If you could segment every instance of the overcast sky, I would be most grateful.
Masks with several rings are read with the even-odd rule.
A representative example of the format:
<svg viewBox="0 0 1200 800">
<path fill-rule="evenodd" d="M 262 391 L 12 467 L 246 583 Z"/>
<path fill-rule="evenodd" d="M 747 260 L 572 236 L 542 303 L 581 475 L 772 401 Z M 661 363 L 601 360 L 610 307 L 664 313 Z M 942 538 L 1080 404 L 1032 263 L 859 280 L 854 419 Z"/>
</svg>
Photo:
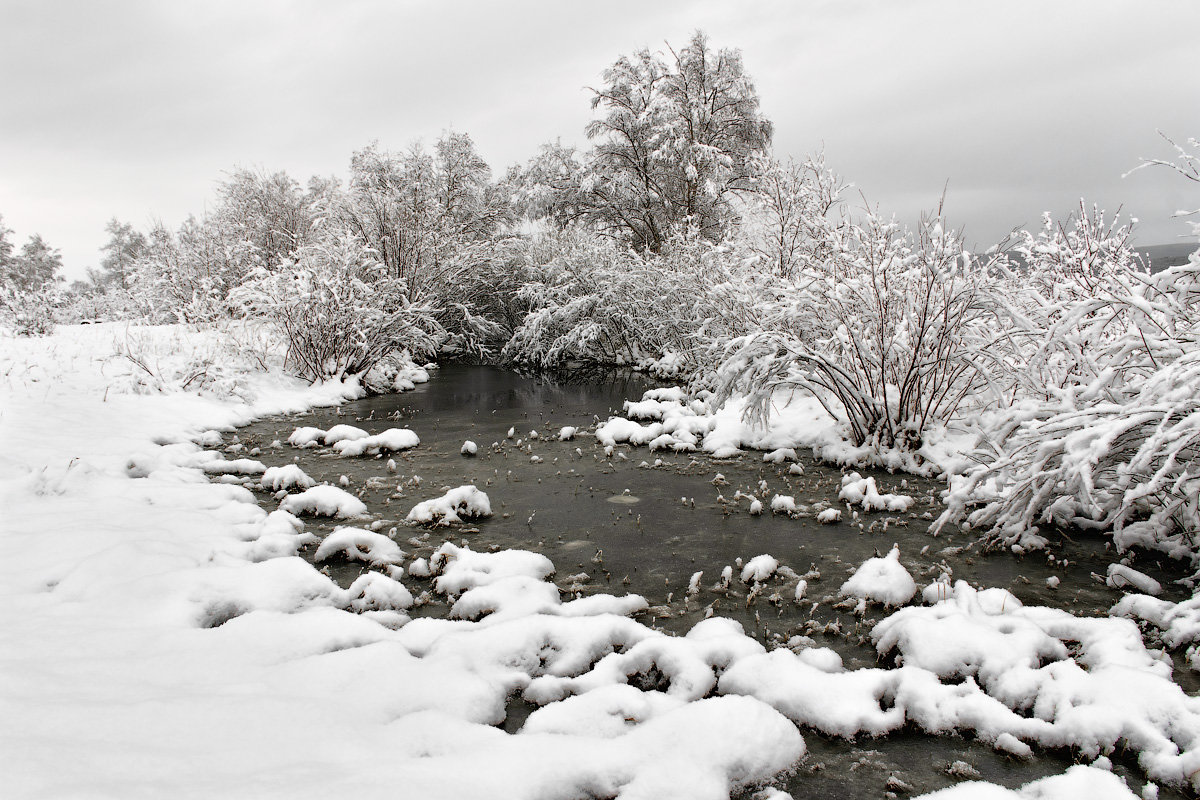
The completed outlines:
<svg viewBox="0 0 1200 800">
<path fill-rule="evenodd" d="M 775 131 L 776 153 L 802 156 L 823 147 L 829 163 L 877 205 L 907 220 L 935 204 L 946 185 L 949 215 L 975 243 L 992 243 L 1015 225 L 1036 226 L 1043 210 L 1065 215 L 1081 198 L 1138 217 L 1141 244 L 1177 241 L 1189 229 L 1172 212 L 1200 206 L 1200 188 L 1161 168 L 1121 177 L 1144 157 L 1171 156 L 1157 129 L 1179 140 L 1200 135 L 1200 1 L 1173 0 L 921 0 L 734 2 L 304 2 L 77 2 L 0 0 L 0 213 L 19 244 L 36 232 L 61 249 L 69 278 L 98 263 L 106 221 L 114 216 L 144 228 L 157 218 L 175 227 L 189 212 L 202 213 L 224 171 L 239 166 L 286 170 L 303 183 L 311 174 L 346 174 L 351 152 L 375 140 L 394 150 L 450 128 L 470 134 L 495 171 L 532 156 L 540 143 L 554 139 L 583 145 L 590 87 L 621 53 L 682 43 L 699 27 L 717 47 L 739 47 Z"/>
</svg>

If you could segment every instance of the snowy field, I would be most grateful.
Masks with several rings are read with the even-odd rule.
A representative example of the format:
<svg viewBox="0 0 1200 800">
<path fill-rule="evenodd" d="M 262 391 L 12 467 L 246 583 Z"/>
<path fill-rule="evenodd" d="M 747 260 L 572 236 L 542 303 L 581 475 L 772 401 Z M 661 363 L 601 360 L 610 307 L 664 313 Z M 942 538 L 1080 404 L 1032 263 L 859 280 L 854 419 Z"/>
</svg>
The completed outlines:
<svg viewBox="0 0 1200 800">
<path fill-rule="evenodd" d="M 310 385 L 256 368 L 214 333 L 178 327 L 133 328 L 113 324 L 62 328 L 50 337 L 0 340 L 0 714 L 0 766 L 6 797 L 321 797 L 333 795 L 470 798 L 782 798 L 771 783 L 804 759 L 806 735 L 873 736 L 904 730 L 971 736 L 1018 760 L 1045 748 L 1066 749 L 1082 762 L 1065 773 L 1015 790 L 969 781 L 935 794 L 941 798 L 1153 798 L 1160 784 L 1191 794 L 1200 789 L 1200 703 L 1171 681 L 1171 658 L 1145 641 L 1132 616 L 1162 629 L 1167 643 L 1185 648 L 1200 629 L 1200 610 L 1153 598 L 1154 586 L 1130 568 L 1107 577 L 1134 590 L 1110 617 L 1082 618 L 1054 608 L 1024 607 L 1008 591 L 958 583 L 920 586 L 891 553 L 865 562 L 838 592 L 851 601 L 897 609 L 870 632 L 882 666 L 847 670 L 837 653 L 807 640 L 769 651 L 733 621 L 715 615 L 682 636 L 670 636 L 632 619 L 647 603 L 636 595 L 599 594 L 567 601 L 549 579 L 556 567 L 542 554 L 516 550 L 487 553 L 447 542 L 429 559 L 409 562 L 393 538 L 372 528 L 372 510 L 338 486 L 312 486 L 284 449 L 309 444 L 335 447 L 343 457 L 415 446 L 423 431 L 397 428 L 368 438 L 364 432 L 303 429 L 276 454 L 215 452 L 221 434 L 261 416 L 338 403 L 361 393 L 354 384 Z M 602 447 L 628 442 L 664 449 L 697 448 L 721 457 L 751 445 L 785 460 L 788 447 L 838 447 L 814 408 L 808 425 L 799 411 L 763 435 L 742 429 L 734 406 L 711 416 L 670 391 L 647 396 L 595 433 Z M 336 515 L 343 526 L 321 542 L 322 557 L 361 559 L 374 568 L 345 589 L 295 554 L 312 539 L 300 517 L 308 514 Z M 500 498 L 465 485 L 445 494 L 433 488 L 411 511 L 411 524 L 487 515 Z M 448 618 L 410 618 L 415 576 L 428 577 L 451 606 Z M 851 474 L 841 487 L 846 503 L 891 508 L 906 502 Z M 263 486 L 285 493 L 279 508 L 262 509 L 245 487 L 213 478 L 259 476 Z M 514 696 L 539 705 L 517 734 L 499 728 Z M 748 562 L 739 578 L 748 584 L 768 580 L 781 566 L 774 557 Z M 1117 755 L 1135 761 L 1145 780 L 1131 786 L 1109 771 Z"/>
</svg>

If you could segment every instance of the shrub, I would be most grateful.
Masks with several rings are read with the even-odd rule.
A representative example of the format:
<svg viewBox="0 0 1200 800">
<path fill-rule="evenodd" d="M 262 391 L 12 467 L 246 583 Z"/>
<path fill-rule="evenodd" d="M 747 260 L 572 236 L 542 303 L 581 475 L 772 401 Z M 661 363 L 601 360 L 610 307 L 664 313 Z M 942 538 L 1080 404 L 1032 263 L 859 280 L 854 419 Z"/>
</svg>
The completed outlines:
<svg viewBox="0 0 1200 800">
<path fill-rule="evenodd" d="M 963 401 L 990 386 L 995 357 L 988 349 L 995 339 L 997 309 L 990 292 L 997 257 L 984 262 L 966 252 L 960 235 L 946 228 L 940 212 L 910 232 L 869 212 L 862 222 L 831 222 L 825 230 L 829 257 L 798 270 L 793 278 L 776 280 L 756 308 L 758 330 L 730 341 L 719 375 L 718 401 L 743 392 L 749 398 L 748 412 L 764 423 L 773 397 L 777 391 L 803 390 L 814 394 L 831 414 L 845 418 L 853 444 L 916 451 L 929 424 L 946 421 Z"/>
<path fill-rule="evenodd" d="M 259 268 L 233 298 L 249 313 L 262 314 L 280 329 L 287 340 L 287 361 L 309 380 L 344 379 L 362 375 L 390 353 L 404 349 L 415 355 L 435 353 L 446 335 L 428 306 L 411 303 L 402 281 L 389 276 L 374 254 L 355 237 L 346 233 L 329 233 L 299 250 L 296 262 L 285 261 L 275 269 Z"/>
</svg>

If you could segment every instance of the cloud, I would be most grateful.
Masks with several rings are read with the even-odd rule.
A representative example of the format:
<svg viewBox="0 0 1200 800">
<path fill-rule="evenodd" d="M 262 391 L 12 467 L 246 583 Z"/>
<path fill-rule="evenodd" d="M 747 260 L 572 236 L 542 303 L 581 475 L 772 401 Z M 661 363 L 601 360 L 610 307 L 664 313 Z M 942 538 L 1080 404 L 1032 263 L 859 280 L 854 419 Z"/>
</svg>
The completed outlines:
<svg viewBox="0 0 1200 800">
<path fill-rule="evenodd" d="M 1178 207 L 1200 205 L 1174 175 L 1148 170 L 1120 179 L 1142 156 L 1168 155 L 1155 129 L 1180 137 L 1200 134 L 1200 76 L 1193 57 L 1200 4 L 1093 0 L 977 2 L 690 2 L 578 4 L 541 2 L 314 2 L 9 2 L 0 7 L 0 97 L 6 123 L 0 127 L 0 213 L 21 239 L 37 231 L 61 250 L 72 275 L 97 262 L 105 221 L 113 215 L 143 226 L 156 217 L 175 225 L 189 212 L 201 213 L 223 171 L 241 165 L 287 170 L 302 181 L 312 174 L 344 173 L 352 151 L 374 140 L 396 149 L 450 127 L 470 133 L 497 172 L 553 138 L 583 144 L 590 86 L 617 56 L 640 47 L 682 42 L 696 28 L 706 29 L 715 45 L 739 47 L 775 127 L 777 150 L 799 156 L 823 147 L 830 163 L 880 206 L 908 220 L 935 203 L 947 183 L 949 212 L 985 243 L 1019 223 L 1035 224 L 1042 210 L 1067 213 L 1081 195 L 1140 216 L 1143 242 L 1167 240 L 1184 230 L 1168 216 Z"/>
</svg>

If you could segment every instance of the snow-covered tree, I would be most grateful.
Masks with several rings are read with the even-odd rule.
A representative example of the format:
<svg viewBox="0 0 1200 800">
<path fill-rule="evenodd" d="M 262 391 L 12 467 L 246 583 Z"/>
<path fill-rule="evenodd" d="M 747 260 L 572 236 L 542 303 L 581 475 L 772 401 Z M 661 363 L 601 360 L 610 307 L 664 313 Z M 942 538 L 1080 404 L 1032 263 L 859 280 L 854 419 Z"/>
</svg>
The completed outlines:
<svg viewBox="0 0 1200 800">
<path fill-rule="evenodd" d="M 842 196 L 848 185 L 825 164 L 823 154 L 800 161 L 789 158 L 783 161 L 763 155 L 751 170 L 754 176 L 748 191 L 743 194 L 747 206 L 742 210 L 741 234 L 766 268 L 781 278 L 791 278 L 799 271 L 821 263 L 832 256 L 830 249 L 834 237 L 829 234 L 829 226 L 837 225 L 842 213 Z"/>
<path fill-rule="evenodd" d="M 89 270 L 89 280 L 99 289 L 114 287 L 121 289 L 127 288 L 136 264 L 147 252 L 148 241 L 145 235 L 138 231 L 129 223 L 123 223 L 114 217 L 105 225 L 105 230 L 109 235 L 109 240 L 101 247 L 102 256 L 99 272 Z"/>
<path fill-rule="evenodd" d="M 677 231 L 658 254 L 637 252 L 613 239 L 577 227 L 540 238 L 530 249 L 530 279 L 517 294 L 529 310 L 503 351 L 507 359 L 540 367 L 558 367 L 572 361 L 609 364 L 632 364 L 673 354 L 692 370 L 701 370 L 713 341 L 727 341 L 732 334 L 744 332 L 751 318 L 743 271 L 739 273 L 732 248 L 707 242 L 695 229 Z"/>
<path fill-rule="evenodd" d="M 3 224 L 0 217 L 0 319 L 22 335 L 41 335 L 52 331 L 54 311 L 61 301 L 60 292 L 62 262 L 59 251 L 49 246 L 40 235 L 35 234 L 16 253 L 8 237 L 11 232 Z"/>
<path fill-rule="evenodd" d="M 566 146 L 557 141 L 541 145 L 537 154 L 523 165 L 513 165 L 506 174 L 503 183 L 511 194 L 515 214 L 529 222 L 549 221 L 556 230 L 563 230 L 579 213 L 573 204 L 580 184 L 583 166 L 574 147 Z"/>
<path fill-rule="evenodd" d="M 674 229 L 689 223 L 713 242 L 724 237 L 732 217 L 731 194 L 749 186 L 755 156 L 764 152 L 770 143 L 773 125 L 760 114 L 757 94 L 736 49 L 712 50 L 704 33 L 696 32 L 686 47 L 664 55 L 644 49 L 620 58 L 603 73 L 604 84 L 593 92 L 592 107 L 602 114 L 588 125 L 587 136 L 595 143 L 577 183 L 571 187 L 564 204 L 602 233 L 618 236 L 638 250 L 659 251 Z"/>
<path fill-rule="evenodd" d="M 217 207 L 212 217 L 227 241 L 243 241 L 249 243 L 260 261 L 269 265 L 293 256 L 297 249 L 304 244 L 312 226 L 314 213 L 312 198 L 304 193 L 298 183 L 285 172 L 268 173 L 262 170 L 235 169 L 219 186 Z"/>
</svg>

